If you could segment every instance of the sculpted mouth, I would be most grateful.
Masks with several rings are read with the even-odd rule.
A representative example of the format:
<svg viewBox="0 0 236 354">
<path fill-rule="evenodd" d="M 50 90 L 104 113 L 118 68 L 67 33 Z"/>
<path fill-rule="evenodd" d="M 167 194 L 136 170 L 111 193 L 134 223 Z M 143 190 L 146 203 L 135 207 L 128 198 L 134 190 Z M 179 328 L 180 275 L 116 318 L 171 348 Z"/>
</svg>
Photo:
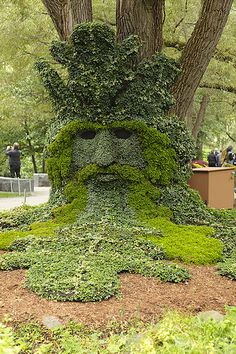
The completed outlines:
<svg viewBox="0 0 236 354">
<path fill-rule="evenodd" d="M 117 180 L 118 178 L 115 174 L 103 173 L 99 173 L 97 176 L 97 180 L 104 182 L 108 181 L 106 182 Z"/>
</svg>

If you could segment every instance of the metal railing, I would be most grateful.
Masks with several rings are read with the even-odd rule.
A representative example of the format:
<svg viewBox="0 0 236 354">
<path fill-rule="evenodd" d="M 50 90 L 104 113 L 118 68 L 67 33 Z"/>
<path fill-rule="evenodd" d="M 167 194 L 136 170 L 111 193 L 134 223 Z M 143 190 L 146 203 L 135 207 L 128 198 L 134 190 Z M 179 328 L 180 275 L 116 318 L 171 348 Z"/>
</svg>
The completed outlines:
<svg viewBox="0 0 236 354">
<path fill-rule="evenodd" d="M 24 194 L 29 193 L 31 194 L 34 190 L 34 180 L 32 179 L 12 178 L 8 177 L 0 177 L 0 191 L 5 192 L 17 193 L 20 195 Z"/>
</svg>

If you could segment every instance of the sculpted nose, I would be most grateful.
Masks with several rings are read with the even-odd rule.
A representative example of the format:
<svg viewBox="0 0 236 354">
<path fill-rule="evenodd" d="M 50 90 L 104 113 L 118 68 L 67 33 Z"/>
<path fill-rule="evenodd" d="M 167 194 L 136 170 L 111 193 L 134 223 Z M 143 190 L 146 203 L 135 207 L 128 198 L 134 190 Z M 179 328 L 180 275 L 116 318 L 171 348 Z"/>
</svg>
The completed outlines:
<svg viewBox="0 0 236 354">
<path fill-rule="evenodd" d="M 96 140 L 97 145 L 94 156 L 93 161 L 93 163 L 95 163 L 101 167 L 106 167 L 110 165 L 115 162 L 116 158 L 115 157 L 115 149 L 111 133 L 107 130 L 104 130 L 99 132 Z"/>
</svg>

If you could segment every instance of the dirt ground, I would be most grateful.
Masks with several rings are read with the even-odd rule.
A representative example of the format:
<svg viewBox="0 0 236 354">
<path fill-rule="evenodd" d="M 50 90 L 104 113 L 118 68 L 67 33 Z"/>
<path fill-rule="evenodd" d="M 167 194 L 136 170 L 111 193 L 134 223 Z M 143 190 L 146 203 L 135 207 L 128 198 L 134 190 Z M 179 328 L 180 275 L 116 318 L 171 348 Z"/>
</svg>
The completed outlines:
<svg viewBox="0 0 236 354">
<path fill-rule="evenodd" d="M 220 276 L 216 273 L 216 268 L 212 266 L 188 266 L 192 276 L 191 280 L 183 284 L 163 283 L 154 278 L 147 278 L 133 274 L 121 274 L 122 287 L 121 291 L 123 296 L 119 299 L 113 297 L 106 301 L 90 303 L 49 301 L 36 295 L 24 287 L 25 271 L 21 270 L 0 272 L 0 322 L 7 314 L 15 322 L 36 319 L 41 322 L 44 316 L 57 316 L 64 325 L 69 320 L 73 320 L 91 325 L 94 327 L 101 327 L 113 320 L 124 321 L 130 320 L 133 318 L 138 318 L 145 321 L 152 321 L 159 318 L 164 312 L 170 309 L 177 309 L 184 312 L 195 314 L 202 311 L 213 310 L 217 310 L 224 314 L 224 309 L 225 305 L 236 306 L 236 282 Z"/>
</svg>

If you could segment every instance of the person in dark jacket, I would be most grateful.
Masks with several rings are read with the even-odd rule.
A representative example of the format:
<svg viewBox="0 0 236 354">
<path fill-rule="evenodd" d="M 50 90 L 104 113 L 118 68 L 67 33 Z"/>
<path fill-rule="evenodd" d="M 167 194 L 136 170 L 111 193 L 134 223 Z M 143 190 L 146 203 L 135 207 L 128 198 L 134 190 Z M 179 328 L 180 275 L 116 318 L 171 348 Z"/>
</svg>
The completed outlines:
<svg viewBox="0 0 236 354">
<path fill-rule="evenodd" d="M 230 146 L 228 147 L 227 148 L 227 163 L 232 164 L 233 164 L 234 160 L 234 157 L 233 148 L 234 147 Z"/>
<path fill-rule="evenodd" d="M 208 166 L 211 167 L 216 167 L 217 162 L 216 159 L 213 149 L 209 154 L 207 158 L 208 160 Z"/>
<path fill-rule="evenodd" d="M 6 150 L 6 156 L 7 154 L 9 158 L 10 174 L 13 179 L 16 175 L 16 177 L 20 178 L 20 167 L 21 169 L 20 155 L 21 153 L 19 149 L 19 144 L 14 142 L 13 147 L 8 146 Z"/>
</svg>

